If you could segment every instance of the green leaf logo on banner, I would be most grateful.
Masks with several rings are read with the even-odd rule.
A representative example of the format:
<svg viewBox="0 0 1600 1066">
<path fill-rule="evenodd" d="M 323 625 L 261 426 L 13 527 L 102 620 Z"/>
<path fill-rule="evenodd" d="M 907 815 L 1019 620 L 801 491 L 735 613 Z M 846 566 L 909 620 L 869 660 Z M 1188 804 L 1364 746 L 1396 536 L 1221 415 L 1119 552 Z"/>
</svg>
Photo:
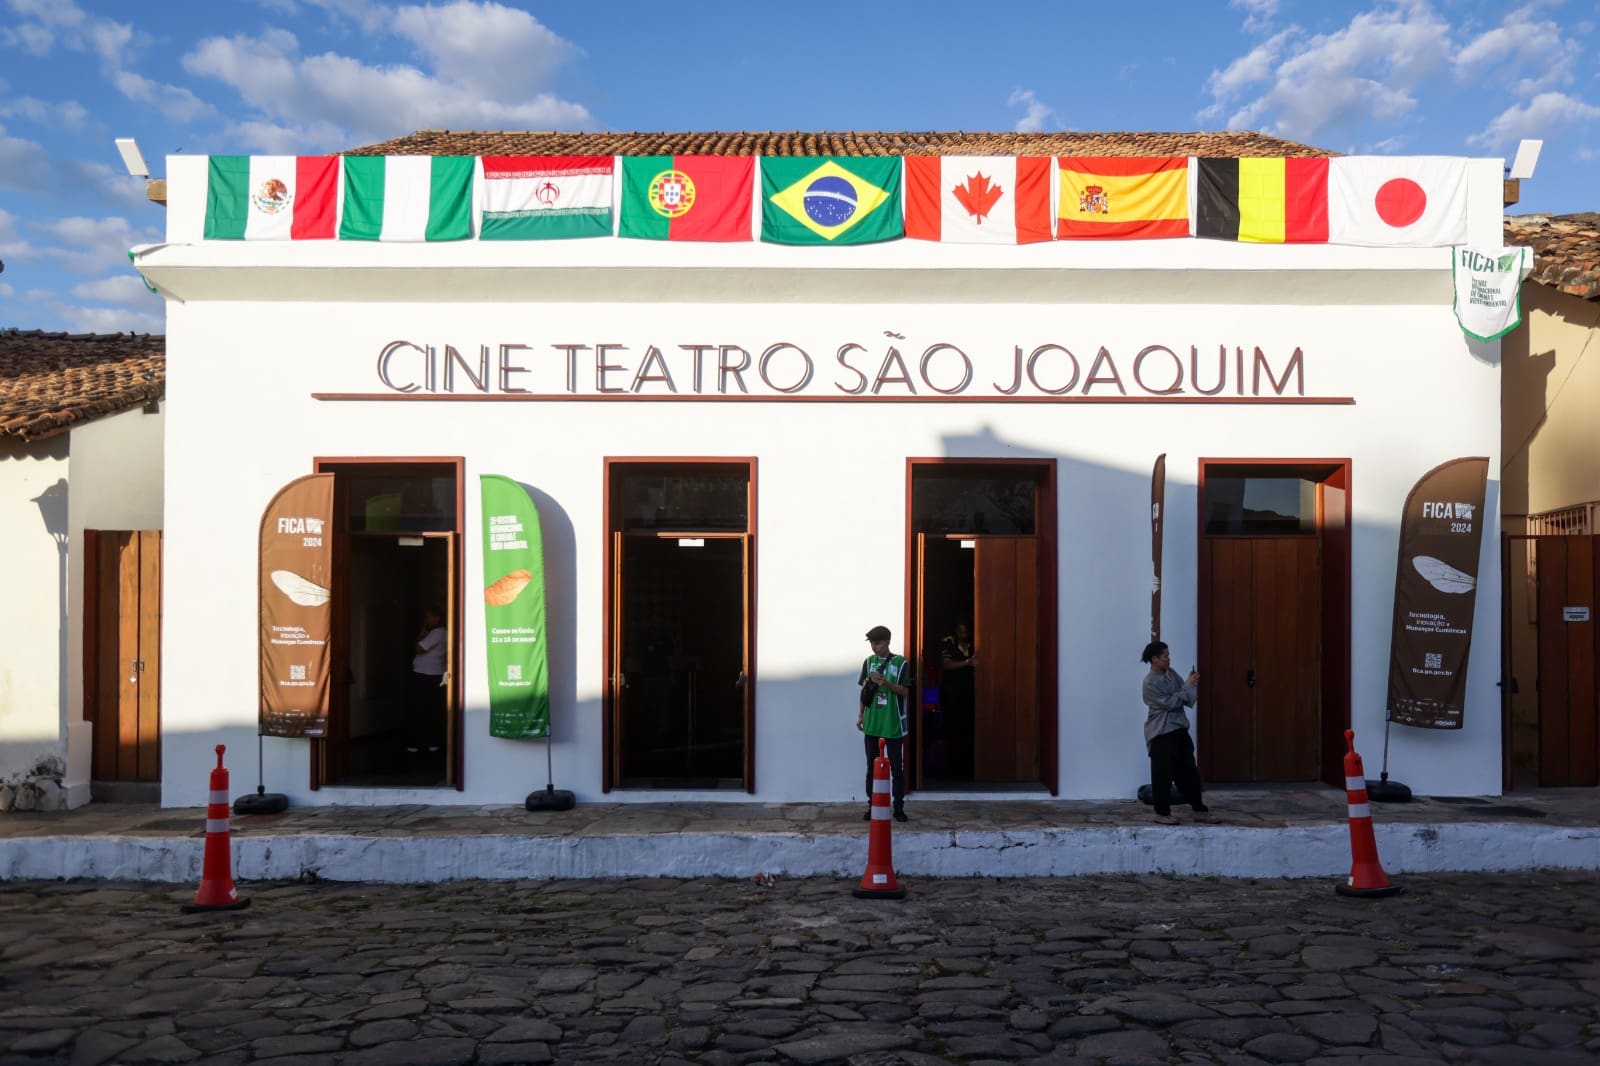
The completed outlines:
<svg viewBox="0 0 1600 1066">
<path fill-rule="evenodd" d="M 481 476 L 485 628 L 490 700 L 490 734 L 495 737 L 517 739 L 548 737 L 550 713 L 545 624 L 545 589 L 541 533 L 537 511 L 524 486 L 499 474 Z"/>
</svg>

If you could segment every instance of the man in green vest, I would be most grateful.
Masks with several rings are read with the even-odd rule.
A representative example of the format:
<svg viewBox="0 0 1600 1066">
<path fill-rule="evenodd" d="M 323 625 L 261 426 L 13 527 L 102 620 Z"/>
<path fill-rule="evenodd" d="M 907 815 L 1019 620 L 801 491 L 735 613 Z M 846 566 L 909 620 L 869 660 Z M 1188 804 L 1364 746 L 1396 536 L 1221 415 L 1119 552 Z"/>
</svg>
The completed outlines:
<svg viewBox="0 0 1600 1066">
<path fill-rule="evenodd" d="M 889 651 L 891 631 L 881 624 L 869 630 L 866 635 L 872 652 L 863 662 L 860 677 L 861 694 L 857 728 L 863 732 L 867 764 L 866 791 L 870 807 L 862 819 L 871 819 L 870 801 L 873 783 L 873 763 L 878 754 L 880 738 L 887 741 L 887 753 L 891 768 L 893 808 L 895 820 L 908 821 L 904 808 L 905 789 L 903 760 L 904 738 L 908 732 L 907 711 L 911 698 L 912 674 L 906 659 Z"/>
</svg>

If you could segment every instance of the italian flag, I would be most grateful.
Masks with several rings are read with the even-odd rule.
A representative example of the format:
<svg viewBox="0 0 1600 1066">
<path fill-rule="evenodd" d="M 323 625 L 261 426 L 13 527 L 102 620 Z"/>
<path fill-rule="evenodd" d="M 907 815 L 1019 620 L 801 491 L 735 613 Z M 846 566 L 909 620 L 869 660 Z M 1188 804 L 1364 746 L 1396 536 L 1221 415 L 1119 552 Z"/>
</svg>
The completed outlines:
<svg viewBox="0 0 1600 1066">
<path fill-rule="evenodd" d="M 609 156 L 485 156 L 482 160 L 484 172 L 484 198 L 481 240 L 530 240 L 612 236 L 613 159 Z"/>
<path fill-rule="evenodd" d="M 334 238 L 339 162 L 335 156 L 210 156 L 208 162 L 207 199 L 203 236 L 209 240 L 293 240 Z"/>
<path fill-rule="evenodd" d="M 471 208 L 474 161 L 472 157 L 432 156 L 345 156 L 344 161 L 344 204 L 339 230 L 339 239 L 402 242 L 457 240 L 471 237 Z"/>
</svg>

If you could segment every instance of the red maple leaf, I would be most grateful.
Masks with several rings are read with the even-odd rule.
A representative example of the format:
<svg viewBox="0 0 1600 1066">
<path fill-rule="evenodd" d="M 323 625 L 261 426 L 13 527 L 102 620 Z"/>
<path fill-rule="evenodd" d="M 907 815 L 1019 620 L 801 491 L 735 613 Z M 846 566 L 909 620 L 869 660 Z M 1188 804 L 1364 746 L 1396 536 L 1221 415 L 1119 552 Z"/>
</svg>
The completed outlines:
<svg viewBox="0 0 1600 1066">
<path fill-rule="evenodd" d="M 966 183 L 953 188 L 952 193 L 956 199 L 980 225 L 1003 193 L 1003 188 L 990 184 L 990 179 L 980 172 L 968 177 Z"/>
</svg>

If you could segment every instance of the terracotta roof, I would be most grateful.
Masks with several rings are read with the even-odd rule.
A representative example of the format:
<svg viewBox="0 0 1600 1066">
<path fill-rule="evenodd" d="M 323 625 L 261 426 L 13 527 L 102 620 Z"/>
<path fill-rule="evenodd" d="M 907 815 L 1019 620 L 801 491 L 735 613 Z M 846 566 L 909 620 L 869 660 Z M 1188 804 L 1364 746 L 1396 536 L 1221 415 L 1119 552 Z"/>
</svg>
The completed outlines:
<svg viewBox="0 0 1600 1066">
<path fill-rule="evenodd" d="M 1537 215 L 1512 216 L 1505 219 L 1504 231 L 1507 244 L 1533 247 L 1535 254 L 1531 279 L 1586 300 L 1600 300 L 1600 213 L 1586 212 L 1559 216 Z"/>
<path fill-rule="evenodd" d="M 163 398 L 165 362 L 164 336 L 127 334 L 85 335 L 9 330 L 0 332 L 0 437 L 13 436 L 26 440 L 41 440 L 91 420 Z"/>
<path fill-rule="evenodd" d="M 850 156 L 914 155 L 1034 155 L 1258 157 L 1327 157 L 1337 153 L 1252 132 L 979 132 L 957 131 L 897 132 L 858 131 L 840 132 L 640 132 L 472 131 L 421 130 L 401 138 L 349 150 L 350 155 L 420 154 L 437 155 L 683 155 Z"/>
</svg>

